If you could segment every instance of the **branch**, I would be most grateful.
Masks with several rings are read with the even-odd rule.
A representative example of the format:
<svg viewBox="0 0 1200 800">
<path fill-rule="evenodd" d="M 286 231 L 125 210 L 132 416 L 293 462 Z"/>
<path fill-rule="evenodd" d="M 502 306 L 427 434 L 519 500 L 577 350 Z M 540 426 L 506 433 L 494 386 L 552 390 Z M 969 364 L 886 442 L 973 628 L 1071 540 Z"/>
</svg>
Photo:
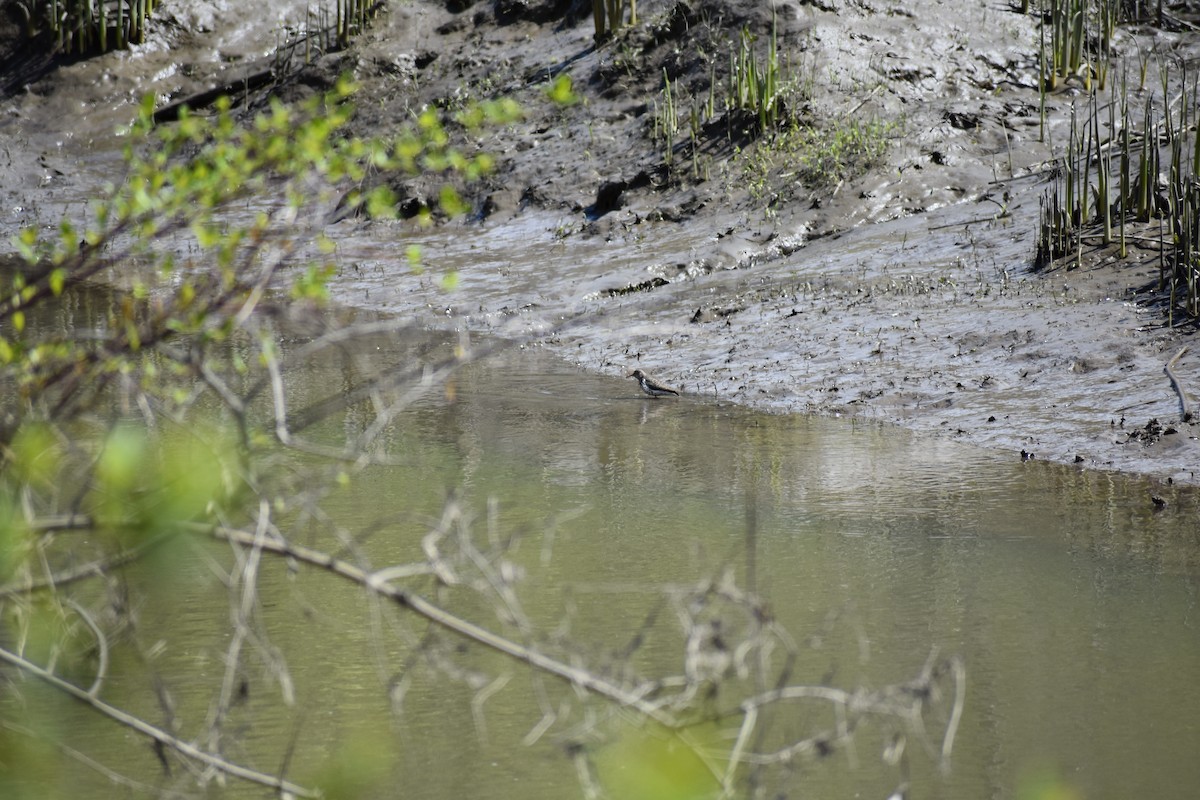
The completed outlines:
<svg viewBox="0 0 1200 800">
<path fill-rule="evenodd" d="M 135 561 L 179 532 L 175 529 L 169 529 L 139 543 L 135 546 L 114 555 L 85 563 L 59 573 L 51 573 L 39 580 L 13 581 L 0 587 L 0 598 L 56 589 L 62 586 L 94 577 L 103 577 L 116 568 Z M 95 526 L 91 516 L 79 514 L 30 521 L 28 525 L 34 531 L 74 530 L 93 530 Z"/>
<path fill-rule="evenodd" d="M 205 526 L 196 524 L 189 526 L 198 532 L 206 532 L 221 540 L 237 542 L 246 546 L 258 545 L 262 550 L 274 552 L 320 568 L 346 579 L 395 602 L 442 628 L 557 677 L 573 685 L 605 697 L 621 705 L 632 708 L 666 727 L 676 729 L 681 726 L 677 718 L 644 698 L 653 686 L 646 683 L 631 692 L 585 670 L 568 665 L 537 651 L 512 641 L 447 611 L 409 590 L 391 585 L 386 579 L 395 573 L 393 568 L 372 572 L 314 549 L 276 539 L 260 540 L 252 533 L 223 526 Z"/>
<path fill-rule="evenodd" d="M 235 763 L 201 749 L 93 696 L 86 691 L 60 678 L 36 664 L 15 653 L 0 647 L 0 659 L 38 678 L 87 706 L 123 725 L 127 726 L 186 757 L 205 764 L 225 774 L 296 796 L 313 798 L 320 797 L 319 792 Z"/>
<path fill-rule="evenodd" d="M 942 739 L 939 753 L 942 771 L 947 770 L 965 701 L 966 681 L 962 661 L 957 656 L 937 663 L 935 653 L 930 656 L 918 677 L 910 683 L 873 692 L 863 690 L 849 691 L 827 686 L 789 686 L 765 692 L 743 701 L 739 707 L 743 715 L 742 724 L 734 744 L 723 781 L 723 787 L 727 796 L 732 790 L 733 779 L 738 763 L 769 764 L 786 762 L 799 755 L 828 752 L 833 742 L 845 740 L 852 736 L 853 720 L 867 714 L 892 716 L 908 720 L 918 735 L 924 736 L 921 718 L 926 701 L 935 695 L 937 679 L 948 672 L 955 682 L 954 700 Z M 822 732 L 794 742 L 786 747 L 771 753 L 747 752 L 747 744 L 758 722 L 760 708 L 787 700 L 818 700 L 830 703 L 838 714 L 837 730 Z"/>
<path fill-rule="evenodd" d="M 65 602 L 80 616 L 91 630 L 96 640 L 98 651 L 98 665 L 94 682 L 86 694 L 93 699 L 97 698 L 107 674 L 109 658 L 108 653 L 108 642 L 107 638 L 91 616 L 89 612 L 73 599 L 67 598 Z"/>
<path fill-rule="evenodd" d="M 1178 359 L 1181 358 L 1188 348 L 1184 346 L 1165 364 L 1164 370 L 1179 398 L 1181 410 L 1181 420 L 1184 422 L 1190 422 L 1192 415 L 1188 397 L 1173 370 L 1173 366 Z"/>
</svg>

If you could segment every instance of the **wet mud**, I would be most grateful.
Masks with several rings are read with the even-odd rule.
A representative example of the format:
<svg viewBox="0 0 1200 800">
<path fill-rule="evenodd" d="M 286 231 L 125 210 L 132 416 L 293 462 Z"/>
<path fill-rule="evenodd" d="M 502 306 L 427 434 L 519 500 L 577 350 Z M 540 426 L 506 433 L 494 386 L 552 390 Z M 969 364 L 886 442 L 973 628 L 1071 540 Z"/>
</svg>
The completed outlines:
<svg viewBox="0 0 1200 800">
<path fill-rule="evenodd" d="M 588 4 L 540 0 L 458 3 L 393 3 L 349 49 L 335 53 L 288 49 L 288 70 L 239 99 L 248 114 L 272 92 L 292 100 L 320 90 L 348 70 L 361 82 L 356 132 L 383 134 L 404 124 L 429 103 L 451 110 L 473 100 L 512 96 L 526 110 L 523 122 L 463 140 L 497 155 L 498 171 L 465 188 L 475 213 L 422 230 L 410 222 L 370 223 L 351 217 L 330 224 L 339 246 L 334 295 L 340 303 L 401 314 L 421 325 L 483 331 L 552 350 L 585 369 L 614 376 L 614 392 L 629 392 L 624 376 L 637 367 L 686 394 L 679 402 L 732 401 L 770 410 L 860 417 L 1011 453 L 1012 458 L 1141 473 L 1186 484 L 1200 481 L 1200 427 L 1184 417 L 1180 394 L 1200 391 L 1200 351 L 1191 346 L 1195 326 L 1168 315 L 1153 254 L 1137 252 L 1123 263 L 1090 249 L 1083 266 L 1032 267 L 1038 207 L 1053 166 L 1048 141 L 1062 141 L 1081 87 L 1070 83 L 1048 97 L 1044 138 L 1039 105 L 1037 23 L 1002 4 L 842 2 L 776 4 L 779 49 L 810 83 L 797 116 L 833 135 L 850 120 L 886 123 L 888 149 L 865 170 L 824 182 L 803 181 L 787 158 L 749 170 L 758 147 L 744 129 L 707 125 L 695 145 L 679 145 L 670 171 L 651 131 L 664 73 L 698 98 L 710 77 L 710 57 L 744 26 L 765 38 L 772 28 L 771 6 L 748 0 L 639 3 L 640 26 L 597 47 Z M 155 91 L 161 108 L 274 69 L 306 19 L 304 4 L 271 4 L 271 15 L 235 20 L 214 5 L 199 0 L 170 3 L 155 20 L 150 45 L 19 75 L 0 105 L 0 226 L 6 232 L 84 212 L 86 202 L 118 174 L 120 137 L 114 135 L 144 91 Z M 1140 53 L 1194 51 L 1195 35 L 1129 25 L 1116 38 L 1117 56 L 1136 65 Z M 394 187 L 411 208 L 432 202 L 439 179 L 413 177 Z M 580 102 L 564 108 L 547 100 L 545 88 L 558 75 L 570 75 Z M 421 244 L 423 271 L 412 271 L 405 255 L 410 244 Z M 1174 384 L 1163 368 L 1186 345 L 1173 366 Z M 442 278 L 452 272 L 458 287 L 448 292 Z"/>
</svg>

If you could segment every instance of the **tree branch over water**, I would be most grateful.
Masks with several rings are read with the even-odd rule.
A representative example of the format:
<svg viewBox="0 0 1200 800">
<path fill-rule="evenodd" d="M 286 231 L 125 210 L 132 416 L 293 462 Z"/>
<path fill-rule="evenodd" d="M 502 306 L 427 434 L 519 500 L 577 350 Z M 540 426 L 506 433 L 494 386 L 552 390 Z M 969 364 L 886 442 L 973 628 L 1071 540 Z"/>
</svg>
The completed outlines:
<svg viewBox="0 0 1200 800">
<path fill-rule="evenodd" d="M 342 584 L 369 601 L 381 703 L 399 714 L 421 666 L 472 691 L 467 710 L 482 741 L 496 698 L 518 693 L 517 671 L 528 677 L 529 746 L 552 740 L 566 749 L 586 793 L 605 783 L 602 749 L 624 742 L 631 761 L 658 767 L 657 741 L 677 743 L 710 789 L 726 794 L 763 789 L 765 769 L 852 748 L 867 720 L 884 720 L 893 738 L 886 761 L 895 767 L 912 737 L 944 765 L 952 753 L 966 682 L 960 661 L 934 658 L 910 681 L 874 690 L 803 684 L 796 674 L 801 648 L 759 594 L 755 553 L 746 554 L 750 586 L 740 586 L 730 565 L 679 585 L 638 585 L 652 600 L 616 649 L 573 632 L 577 586 L 562 586 L 554 573 L 553 525 L 510 524 L 490 497 L 482 526 L 470 512 L 470 491 L 454 489 L 433 517 L 383 502 L 348 521 L 331 506 L 356 481 L 378 480 L 377 493 L 392 490 L 373 470 L 415 462 L 404 449 L 404 427 L 433 389 L 447 405 L 460 369 L 513 343 L 472 343 L 466 336 L 414 343 L 406 326 L 390 320 L 348 321 L 322 304 L 333 262 L 295 263 L 305 236 L 325 246 L 322 210 L 302 201 L 348 193 L 364 208 L 388 200 L 366 188 L 369 170 L 433 152 L 450 164 L 436 117 L 421 116 L 422 134 L 393 148 L 332 137 L 349 113 L 347 88 L 293 116 L 279 105 L 244 128 L 225 109 L 206 122 L 186 116 L 168 132 L 141 124 L 160 147 L 131 160 L 132 185 L 114 188 L 95 226 L 79 233 L 65 223 L 57 243 L 21 236 L 20 248 L 30 261 L 0 305 L 0 384 L 6 390 L 0 431 L 0 658 L 12 668 L 0 706 L 4 735 L 25 736 L 4 718 L 24 700 L 16 674 L 27 675 L 154 742 L 162 793 L 232 777 L 296 796 L 387 787 L 395 755 L 359 746 L 339 755 L 308 726 L 304 699 L 332 710 L 340 699 L 303 693 L 312 676 L 293 674 L 304 647 L 278 645 L 299 633 L 308 645 Z M 292 739 L 265 757 L 277 764 L 301 763 L 318 777 L 294 782 L 230 756 L 279 743 L 253 727 L 271 727 L 246 709 L 250 697 L 275 726 L 293 724 Z M 175 636 L 174 619 L 197 613 L 195 595 L 221 612 L 214 642 L 184 644 Z M 136 259 L 146 259 L 162 280 L 138 279 L 128 293 L 87 283 Z M 540 574 L 516 556 L 525 537 L 541 539 Z M 297 584 L 305 567 L 339 580 L 320 580 L 308 605 Z M 180 267 L 174 237 L 193 232 L 197 257 Z M 527 595 L 564 593 L 562 606 L 533 608 Z M 330 365 L 307 385 L 295 377 L 318 361 Z M 757 548 L 754 516 L 747 516 L 746 550 Z M 124 765 L 127 775 L 129 785 L 152 783 Z M 339 616 L 332 635 L 356 626 Z M 189 723 L 199 728 L 190 740 L 179 732 Z"/>
<path fill-rule="evenodd" d="M 120 724 L 134 730 L 158 743 L 174 750 L 186 757 L 202 763 L 228 775 L 302 797 L 319 797 L 319 792 L 232 762 L 206 751 L 97 698 L 90 693 L 62 679 L 40 666 L 5 648 L 0 648 L 0 659 L 43 681 L 60 692 L 78 701 Z"/>
</svg>

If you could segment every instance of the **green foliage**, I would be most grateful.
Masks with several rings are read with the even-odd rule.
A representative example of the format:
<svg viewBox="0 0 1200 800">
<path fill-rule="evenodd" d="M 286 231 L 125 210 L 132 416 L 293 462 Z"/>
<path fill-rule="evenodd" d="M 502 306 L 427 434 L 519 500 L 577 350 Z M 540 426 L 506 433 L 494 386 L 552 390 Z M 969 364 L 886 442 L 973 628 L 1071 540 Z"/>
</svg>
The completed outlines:
<svg viewBox="0 0 1200 800">
<path fill-rule="evenodd" d="M 10 283 L 0 302 L 0 376 L 35 415 L 67 417 L 90 403 L 96 389 L 117 379 L 134 381 L 150 392 L 161 373 L 147 374 L 153 362 L 140 358 L 140 352 L 182 337 L 201 348 L 225 341 L 246 319 L 306 241 L 320 242 L 321 209 L 340 202 L 378 218 L 395 216 L 395 195 L 378 181 L 381 172 L 453 172 L 467 181 L 490 173 L 495 163 L 487 154 L 467 155 L 455 147 L 439 113 L 427 108 L 406 131 L 391 139 L 362 139 L 345 135 L 355 85 L 344 78 L 331 93 L 294 108 L 276 101 L 246 124 L 239 124 L 227 99 L 218 102 L 213 117 L 182 113 L 178 125 L 155 126 L 153 98 L 147 97 L 128 133 L 126 180 L 95 205 L 92 221 L 83 231 L 67 220 L 48 238 L 31 226 L 12 242 L 26 264 L 0 280 Z M 133 293 L 113 304 L 104 336 L 95 340 L 25 335 L 28 313 L 79 285 L 136 263 L 149 266 L 134 283 Z M 291 297 L 321 302 L 333 267 L 328 250 L 294 273 Z M 497 101 L 464 108 L 455 118 L 468 132 L 518 119 L 521 111 L 512 101 Z M 464 213 L 469 204 L 449 188 L 441 196 L 442 211 L 448 215 Z M 176 364 L 184 374 L 192 368 Z"/>
<path fill-rule="evenodd" d="M 557 105 L 565 107 L 579 103 L 579 97 L 574 91 L 572 78 L 565 73 L 557 76 L 553 82 L 546 88 L 545 92 L 548 99 Z"/>
<path fill-rule="evenodd" d="M 131 43 L 145 42 L 146 23 L 156 6 L 156 0 L 18 0 L 13 6 L 14 11 L 23 16 L 27 36 L 32 37 L 46 30 L 54 37 L 56 48 L 66 53 L 101 53 L 113 48 L 125 48 Z"/>
<path fill-rule="evenodd" d="M 226 507 L 237 496 L 238 480 L 234 477 L 238 462 L 231 442 L 218 431 L 171 432 L 152 442 L 144 426 L 127 424 L 116 427 L 104 440 L 89 487 L 81 505 L 90 512 L 93 523 L 100 528 L 114 531 L 128 539 L 128 544 L 137 544 L 139 539 L 181 522 L 196 520 Z"/>
<path fill-rule="evenodd" d="M 636 800 L 706 800 L 721 796 L 721 786 L 718 777 L 727 764 L 707 762 L 700 757 L 700 753 L 721 753 L 726 751 L 717 726 L 708 724 L 681 731 L 669 730 L 653 723 L 640 725 L 614 724 L 614 738 L 595 754 L 594 761 L 598 777 L 608 796 Z"/>
<path fill-rule="evenodd" d="M 1060 775 L 1058 770 L 1050 766 L 1042 765 L 1023 770 L 1018 782 L 1016 797 L 1020 800 L 1082 800 L 1083 795 Z"/>
<path fill-rule="evenodd" d="M 782 119 L 781 93 L 785 80 L 781 72 L 778 54 L 776 28 L 773 20 L 771 36 L 765 56 L 761 59 L 754 49 L 755 38 L 745 26 L 741 31 L 739 43 L 730 51 L 730 83 L 726 106 L 732 111 L 742 110 L 750 112 L 756 120 L 760 131 L 772 130 Z"/>
<path fill-rule="evenodd" d="M 327 298 L 337 248 L 325 231 L 329 208 L 339 207 L 381 218 L 395 217 L 395 195 L 383 183 L 389 172 L 437 172 L 466 181 L 495 169 L 487 154 L 471 155 L 454 143 L 486 126 L 518 120 L 521 110 L 509 101 L 466 106 L 451 120 L 429 108 L 397 137 L 366 139 L 348 135 L 355 85 L 344 79 L 329 94 L 293 107 L 277 102 L 251 119 L 239 120 L 226 100 L 207 118 L 183 112 L 177 125 L 155 126 L 153 101 L 147 97 L 129 130 L 124 181 L 106 188 L 86 224 L 66 221 L 53 228 L 29 228 L 13 238 L 20 260 L 0 261 L 0 588 L 0 646 L 15 664 L 14 650 L 75 687 L 99 686 L 124 643 L 112 628 L 133 619 L 133 606 L 172 603 L 181 576 L 194 574 L 195 552 L 183 532 L 204 533 L 255 514 L 266 537 L 269 518 L 349 477 L 349 468 L 292 470 L 279 446 L 298 446 L 290 422 L 282 360 L 287 347 L 275 329 L 286 303 L 308 312 Z M 20 699 L 36 709 L 13 712 L 3 691 L 0 698 L 0 797 L 67 796 L 47 778 L 65 756 L 54 745 L 59 732 L 15 733 L 7 721 L 59 714 L 23 685 Z M 377 787 L 390 761 L 373 757 L 362 762 L 338 761 L 329 775 L 330 796 L 359 796 L 366 786 Z M 452 188 L 441 195 L 445 214 L 462 213 L 469 202 Z M 196 423 L 195 407 L 229 426 L 219 430 Z M 442 285 L 453 289 L 458 274 L 448 273 Z"/>
<path fill-rule="evenodd" d="M 1085 239 L 1097 240 L 1103 248 L 1113 248 L 1115 257 L 1143 259 L 1127 246 L 1132 237 L 1158 242 L 1159 289 L 1168 301 L 1168 323 L 1173 326 L 1175 312 L 1180 310 L 1192 318 L 1200 317 L 1200 230 L 1195 209 L 1200 208 L 1200 142 L 1194 121 L 1200 105 L 1200 90 L 1183 75 L 1175 77 L 1167 65 L 1161 69 L 1161 94 L 1139 97 L 1140 111 L 1130 108 L 1127 83 L 1113 84 L 1107 103 L 1091 93 L 1082 112 L 1073 107 L 1066 147 L 1041 202 L 1034 265 L 1041 269 L 1062 261 L 1069 269 L 1083 265 L 1088 248 L 1084 246 Z M 1177 95 L 1171 87 L 1176 80 L 1184 87 Z M 1161 97 L 1176 95 L 1170 103 L 1163 103 Z"/>
<path fill-rule="evenodd" d="M 1098 79 L 1098 88 L 1104 90 L 1110 69 L 1111 55 L 1111 40 L 1122 11 L 1121 0 L 1045 0 L 1039 8 L 1043 91 L 1054 90 L 1060 81 L 1076 78 L 1090 91 L 1093 77 Z"/>
<path fill-rule="evenodd" d="M 795 125 L 756 145 L 743 159 L 742 179 L 754 197 L 773 202 L 790 199 L 800 187 L 828 192 L 840 183 L 858 177 L 886 156 L 897 127 L 896 123 L 874 119 L 850 119 L 829 124 L 810 127 Z"/>
<path fill-rule="evenodd" d="M 812 97 L 813 80 L 810 69 L 796 68 L 781 60 L 774 16 L 769 37 L 763 45 L 758 36 L 744 26 L 734 40 L 728 43 L 728 75 L 719 80 L 717 62 L 711 61 L 708 83 L 693 80 L 689 87 L 681 78 L 672 79 L 665 68 L 659 97 L 655 100 L 652 121 L 652 141 L 662 149 L 663 163 L 669 172 L 676 172 L 677 156 L 690 156 L 692 177 L 697 180 L 707 179 L 711 158 L 701 153 L 709 148 L 703 145 L 722 129 L 730 145 L 755 140 L 770 140 L 800 123 L 800 111 Z M 713 124 L 723 120 L 723 127 Z M 724 105 L 718 109 L 721 97 Z"/>
<path fill-rule="evenodd" d="M 344 47 L 348 46 L 352 36 L 363 31 L 382 5 L 372 0 L 335 0 L 336 7 L 335 14 L 335 27 L 339 46 Z"/>
<path fill-rule="evenodd" d="M 331 800 L 355 800 L 366 797 L 388 796 L 388 782 L 392 778 L 391 767 L 393 756 L 389 751 L 386 734 L 360 732 L 350 738 L 335 756 L 306 778 L 306 782 L 321 788 L 323 796 Z"/>
<path fill-rule="evenodd" d="M 23 263 L 0 266 L 0 399 L 0 579 L 14 574 L 31 557 L 32 520 L 68 511 L 125 548 L 137 548 L 184 524 L 234 512 L 248 487 L 247 460 L 278 431 L 253 429 L 227 386 L 276 359 L 276 345 L 256 311 L 269 304 L 290 301 L 313 305 L 326 301 L 336 247 L 324 233 L 325 210 L 341 202 L 379 219 L 396 216 L 394 193 L 379 181 L 387 171 L 440 170 L 470 179 L 494 168 L 487 155 L 467 156 L 454 147 L 441 115 L 429 109 L 395 138 L 360 139 L 346 134 L 355 85 L 343 79 L 330 94 L 293 107 L 277 102 L 247 122 L 236 120 L 230 102 L 221 100 L 210 118 L 183 113 L 177 125 L 155 126 L 153 100 L 147 97 L 128 133 L 126 180 L 107 189 L 84 228 L 66 220 L 45 236 L 31 226 L 13 239 Z M 238 424 L 228 432 L 177 425 L 205 392 L 218 394 Z M 464 108 L 454 120 L 469 132 L 520 118 L 520 108 L 507 100 Z M 55 321 L 86 291 L 90 307 L 100 297 L 103 309 L 88 336 Z M 446 214 L 463 213 L 468 203 L 450 189 L 441 198 Z M 132 290 L 104 292 L 93 285 L 119 276 Z M 259 358 L 246 358 L 233 342 L 257 346 Z M 145 426 L 150 414 L 173 420 L 172 425 Z M 452 289 L 457 276 L 449 274 L 443 284 Z"/>
<path fill-rule="evenodd" d="M 864 171 L 886 154 L 895 130 L 895 124 L 874 119 L 863 120 L 851 119 L 844 123 L 825 130 L 804 129 L 796 133 L 801 180 L 807 185 L 829 187 Z"/>
<path fill-rule="evenodd" d="M 61 733 L 55 724 L 53 712 L 57 698 L 42 692 L 45 703 L 29 704 L 20 702 L 15 692 L 0 693 L 0 720 L 20 720 L 21 725 L 9 724 L 0 725 L 0 796 L 8 800 L 41 800 L 67 796 L 69 793 L 58 768 L 59 752 L 53 742 Z"/>
</svg>

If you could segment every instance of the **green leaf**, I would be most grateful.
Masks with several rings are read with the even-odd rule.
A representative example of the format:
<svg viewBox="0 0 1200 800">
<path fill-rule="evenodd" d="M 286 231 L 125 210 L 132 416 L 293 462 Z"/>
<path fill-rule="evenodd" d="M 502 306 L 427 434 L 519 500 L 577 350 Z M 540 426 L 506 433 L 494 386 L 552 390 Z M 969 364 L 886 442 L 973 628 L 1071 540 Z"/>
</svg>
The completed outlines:
<svg viewBox="0 0 1200 800">
<path fill-rule="evenodd" d="M 79 236 L 73 225 L 67 220 L 60 221 L 60 240 L 59 251 L 67 256 L 77 253 L 79 249 Z"/>
<path fill-rule="evenodd" d="M 66 277 L 66 272 L 62 267 L 52 270 L 49 276 L 49 285 L 52 292 L 56 297 L 61 295 L 65 285 Z"/>
<path fill-rule="evenodd" d="M 557 76 L 551 86 L 546 89 L 546 95 L 551 101 L 560 106 L 565 107 L 573 105 L 579 102 L 579 97 L 573 90 L 573 83 L 571 77 L 564 73 Z"/>
<path fill-rule="evenodd" d="M 366 206 L 369 216 L 378 219 L 394 219 L 397 214 L 397 197 L 390 187 L 382 185 L 372 190 L 367 197 Z"/>
<path fill-rule="evenodd" d="M 39 258 L 35 248 L 38 242 L 38 237 L 37 230 L 31 226 L 23 229 L 17 236 L 13 237 L 12 241 L 20 256 L 28 263 L 35 263 Z"/>
<path fill-rule="evenodd" d="M 406 249 L 405 255 L 410 268 L 414 273 L 419 274 L 423 271 L 422 260 L 422 247 L 418 244 L 411 244 Z"/>
<path fill-rule="evenodd" d="M 306 299 L 323 303 L 329 299 L 327 282 L 334 272 L 334 266 L 330 264 L 322 265 L 313 264 L 308 266 L 304 274 L 295 281 L 291 290 L 291 296 L 295 299 Z"/>
<path fill-rule="evenodd" d="M 14 471 L 16 480 L 41 488 L 52 486 L 58 477 L 62 453 L 59 440 L 48 425 L 37 423 L 20 427 L 13 440 L 10 449 L 10 466 Z"/>
<path fill-rule="evenodd" d="M 12 313 L 11 318 L 14 329 L 19 333 L 24 331 L 25 323 L 25 315 L 23 311 L 17 310 Z"/>
<path fill-rule="evenodd" d="M 439 204 L 444 213 L 451 217 L 463 215 L 470 210 L 469 206 L 463 201 L 456 190 L 452 187 L 447 185 L 442 187 L 439 196 Z"/>
</svg>

